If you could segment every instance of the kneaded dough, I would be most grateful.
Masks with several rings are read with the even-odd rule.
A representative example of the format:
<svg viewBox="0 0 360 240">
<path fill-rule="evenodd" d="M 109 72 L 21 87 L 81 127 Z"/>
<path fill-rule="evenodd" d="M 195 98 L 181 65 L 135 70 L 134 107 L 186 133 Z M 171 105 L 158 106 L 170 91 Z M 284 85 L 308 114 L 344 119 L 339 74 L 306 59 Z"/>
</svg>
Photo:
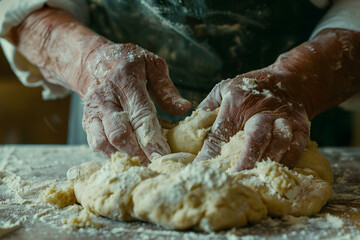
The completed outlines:
<svg viewBox="0 0 360 240">
<path fill-rule="evenodd" d="M 98 215 L 105 216 L 117 220 L 123 220 L 127 221 L 137 219 L 149 221 L 167 227 L 177 229 L 184 229 L 193 227 L 207 231 L 233 227 L 244 226 L 249 222 L 256 223 L 266 216 L 267 210 L 257 193 L 245 186 L 234 180 L 223 171 L 203 165 L 188 165 L 176 173 L 170 175 L 157 173 L 146 167 L 140 165 L 137 157 L 131 159 L 127 154 L 117 153 L 112 156 L 111 160 L 101 165 L 97 162 L 88 162 L 72 168 L 68 172 L 68 178 L 73 185 L 77 201 L 86 209 Z"/>
<path fill-rule="evenodd" d="M 76 198 L 79 203 L 86 209 L 99 215 L 108 217 L 113 219 L 127 221 L 134 220 L 132 192 L 139 183 L 146 179 L 156 176 L 157 174 L 148 168 L 140 165 L 138 158 L 129 158 L 126 154 L 118 152 L 112 156 L 111 160 L 102 164 L 99 162 L 86 162 L 76 167 L 69 169 L 67 175 L 69 180 L 73 185 Z"/>
<path fill-rule="evenodd" d="M 257 163 L 255 168 L 232 174 L 233 178 L 241 183 L 257 191 L 266 205 L 270 216 L 283 216 L 287 215 L 300 216 L 309 216 L 319 212 L 324 205 L 332 196 L 332 191 L 330 183 L 312 175 L 304 175 L 283 165 L 268 159 L 268 160 Z"/>
<path fill-rule="evenodd" d="M 217 157 L 208 160 L 201 163 L 226 172 L 236 180 L 256 191 L 261 197 L 268 209 L 268 214 L 272 216 L 283 216 L 287 215 L 302 216 L 307 216 L 312 215 L 320 211 L 327 201 L 331 199 L 332 195 L 332 190 L 331 185 L 333 181 L 332 171 L 329 163 L 325 156 L 320 153 L 315 142 L 309 141 L 304 151 L 292 169 L 270 160 L 259 162 L 253 169 L 235 173 L 232 170 L 241 152 L 245 138 L 243 131 L 239 131 L 237 134 L 230 138 L 229 142 L 223 145 L 220 153 Z M 155 160 L 148 166 L 155 171 L 170 173 L 174 168 L 179 169 L 179 161 L 184 155 L 188 158 L 196 158 L 193 151 L 190 156 L 189 153 L 177 153 L 168 155 Z M 196 121 L 196 116 L 200 115 L 204 118 L 218 112 L 204 111 L 188 118 L 192 121 L 184 121 L 179 123 L 174 129 L 207 129 L 210 123 L 209 121 L 203 125 L 197 122 L 195 127 L 189 125 Z M 182 139 L 187 139 L 186 145 L 197 145 L 190 140 L 201 141 L 202 146 L 204 138 L 192 138 L 192 133 L 188 131 L 182 131 Z M 172 149 L 181 149 L 183 144 L 181 140 L 168 142 Z M 215 119 L 211 116 L 210 120 Z M 182 149 L 184 152 L 187 148 Z"/>
<path fill-rule="evenodd" d="M 294 169 L 290 169 L 269 159 L 256 164 L 255 168 L 237 173 L 231 171 L 242 149 L 245 134 L 241 131 L 231 138 L 229 142 L 223 145 L 219 156 L 199 164 L 191 163 L 202 146 L 207 133 L 210 129 L 217 115 L 217 111 L 207 111 L 197 110 L 189 117 L 167 132 L 167 138 L 173 153 L 156 159 L 147 167 L 141 166 L 137 157 L 131 158 L 122 153 L 115 153 L 110 160 L 104 163 L 94 162 L 88 162 L 76 167 L 71 168 L 68 172 L 68 178 L 74 188 L 74 192 L 77 200 L 86 209 L 96 214 L 118 220 L 127 220 L 139 219 L 152 222 L 167 227 L 176 229 L 197 228 L 207 231 L 246 225 L 248 222 L 255 223 L 261 220 L 268 214 L 272 216 L 282 216 L 290 214 L 296 216 L 311 215 L 319 211 L 324 204 L 331 198 L 332 194 L 331 184 L 333 180 L 330 166 L 326 158 L 318 151 L 316 143 L 310 141 Z"/>
<path fill-rule="evenodd" d="M 210 130 L 212 125 L 216 118 L 218 110 L 213 111 L 207 110 L 197 110 L 192 113 L 192 115 L 187 117 L 177 125 L 168 131 L 167 135 L 167 139 L 171 149 L 172 153 L 182 152 L 195 154 L 196 155 L 200 150 L 207 135 Z"/>
</svg>

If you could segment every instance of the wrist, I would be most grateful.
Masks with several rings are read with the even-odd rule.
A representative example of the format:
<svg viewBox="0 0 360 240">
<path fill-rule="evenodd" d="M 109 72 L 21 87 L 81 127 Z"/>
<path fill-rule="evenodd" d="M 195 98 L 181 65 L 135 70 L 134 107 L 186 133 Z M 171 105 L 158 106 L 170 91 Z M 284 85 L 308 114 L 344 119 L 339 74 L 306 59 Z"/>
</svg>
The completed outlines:
<svg viewBox="0 0 360 240">
<path fill-rule="evenodd" d="M 286 53 L 282 54 L 271 67 L 272 70 L 285 76 L 282 79 L 284 85 L 289 94 L 303 103 L 310 120 L 318 114 L 328 109 L 336 106 L 359 91 L 360 87 L 359 79 L 360 77 L 360 72 L 358 67 L 360 63 L 360 59 L 357 57 L 360 53 L 360 33 L 345 30 L 333 29 L 328 29 L 319 33 L 315 39 L 304 43 Z"/>
<path fill-rule="evenodd" d="M 83 25 L 65 11 L 49 8 L 44 8 L 34 12 L 30 15 L 17 27 L 13 29 L 13 39 L 19 51 L 33 64 L 42 69 L 52 73 L 54 77 L 46 80 L 53 83 L 68 86 L 77 92 L 81 92 L 82 86 L 86 78 L 82 76 L 87 67 L 84 64 L 88 55 L 97 47 L 109 41 Z"/>
</svg>

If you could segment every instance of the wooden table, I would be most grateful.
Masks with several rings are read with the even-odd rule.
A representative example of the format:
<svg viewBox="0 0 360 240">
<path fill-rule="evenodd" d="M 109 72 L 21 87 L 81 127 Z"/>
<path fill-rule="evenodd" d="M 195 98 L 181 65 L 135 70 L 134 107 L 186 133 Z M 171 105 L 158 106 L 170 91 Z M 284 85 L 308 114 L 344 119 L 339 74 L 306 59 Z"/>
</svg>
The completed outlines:
<svg viewBox="0 0 360 240">
<path fill-rule="evenodd" d="M 64 227 L 62 220 L 79 213 L 80 206 L 74 206 L 63 209 L 57 209 L 51 206 L 37 203 L 38 196 L 41 192 L 54 182 L 60 185 L 66 182 L 66 173 L 67 169 L 82 162 L 96 160 L 105 161 L 102 157 L 93 153 L 85 146 L 43 145 L 2 145 L 0 149 L 0 231 L 5 229 L 9 231 L 2 239 L 112 239 L 226 239 L 230 240 L 237 239 L 329 239 L 360 239 L 360 148 L 325 148 L 321 149 L 331 162 L 334 171 L 335 181 L 333 187 L 335 194 L 334 198 L 324 207 L 320 214 L 312 217 L 286 217 L 282 219 L 275 219 L 269 218 L 258 224 L 242 228 L 214 233 L 204 233 L 193 231 L 174 231 L 150 224 L 141 222 L 133 222 L 129 223 L 119 222 L 100 217 L 95 217 L 96 221 L 105 226 L 100 228 L 73 229 L 69 227 Z"/>
</svg>

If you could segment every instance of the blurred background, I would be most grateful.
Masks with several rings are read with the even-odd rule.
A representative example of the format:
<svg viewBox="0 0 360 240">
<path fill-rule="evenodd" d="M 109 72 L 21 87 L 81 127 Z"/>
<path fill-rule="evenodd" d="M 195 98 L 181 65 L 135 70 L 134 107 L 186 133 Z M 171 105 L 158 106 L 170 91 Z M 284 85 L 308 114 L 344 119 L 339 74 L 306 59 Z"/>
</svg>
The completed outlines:
<svg viewBox="0 0 360 240">
<path fill-rule="evenodd" d="M 68 122 L 70 101 L 70 97 L 58 100 L 43 101 L 41 95 L 41 88 L 31 88 L 23 86 L 17 79 L 11 70 L 1 50 L 0 53 L 0 144 L 66 144 Z M 339 108 L 334 108 L 318 116 L 312 121 L 311 138 L 319 143 L 320 146 L 360 146 L 360 113 L 351 113 Z"/>
<path fill-rule="evenodd" d="M 65 144 L 66 142 L 70 97 L 59 100 L 43 101 L 41 95 L 41 88 L 31 88 L 23 86 L 12 71 L 0 48 L 0 144 Z"/>
</svg>

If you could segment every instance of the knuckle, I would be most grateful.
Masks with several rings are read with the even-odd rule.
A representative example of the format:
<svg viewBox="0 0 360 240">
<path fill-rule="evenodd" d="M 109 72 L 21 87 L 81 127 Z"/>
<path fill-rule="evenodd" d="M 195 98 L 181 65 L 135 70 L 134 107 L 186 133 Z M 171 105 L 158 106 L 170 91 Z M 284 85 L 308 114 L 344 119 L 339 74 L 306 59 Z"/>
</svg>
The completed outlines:
<svg viewBox="0 0 360 240">
<path fill-rule="evenodd" d="M 155 109 L 153 106 L 143 106 L 132 113 L 130 117 L 130 121 L 132 125 L 135 130 L 142 126 L 145 122 L 152 123 L 153 123 L 156 118 Z"/>
<path fill-rule="evenodd" d="M 227 141 L 226 140 L 226 139 L 220 136 L 222 136 L 220 133 L 220 135 L 212 133 L 208 133 L 206 144 L 207 148 L 212 152 L 220 152 L 222 144 Z"/>
<path fill-rule="evenodd" d="M 108 135 L 108 139 L 111 144 L 115 146 L 124 146 L 128 144 L 128 136 L 131 134 L 130 131 L 127 130 L 123 128 L 122 128 L 115 130 L 109 133 Z"/>
<path fill-rule="evenodd" d="M 88 133 L 87 136 L 89 147 L 93 150 L 98 152 L 102 152 L 107 146 L 107 142 L 105 138 L 103 137 L 94 136 L 90 133 Z"/>
</svg>

